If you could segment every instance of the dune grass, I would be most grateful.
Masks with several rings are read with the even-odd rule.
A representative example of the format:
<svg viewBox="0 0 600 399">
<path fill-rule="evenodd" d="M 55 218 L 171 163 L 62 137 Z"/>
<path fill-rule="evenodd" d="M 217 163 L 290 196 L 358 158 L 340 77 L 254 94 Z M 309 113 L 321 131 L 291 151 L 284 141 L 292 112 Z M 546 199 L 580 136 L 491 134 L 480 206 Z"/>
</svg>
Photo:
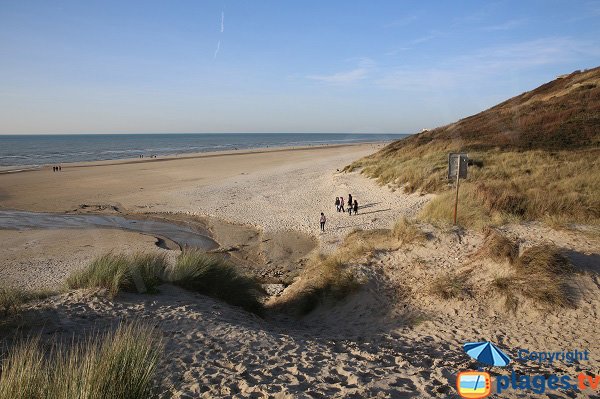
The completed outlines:
<svg viewBox="0 0 600 399">
<path fill-rule="evenodd" d="M 500 224 L 508 221 L 537 220 L 554 224 L 583 223 L 600 224 L 600 150 L 546 151 L 541 150 L 519 151 L 489 149 L 468 151 L 471 162 L 468 179 L 461 182 L 458 218 L 459 224 L 466 227 L 481 228 L 489 224 Z M 364 174 L 375 179 L 381 184 L 387 184 L 397 188 L 402 187 L 407 192 L 439 193 L 418 216 L 424 220 L 445 224 L 452 223 L 454 192 L 447 179 L 447 152 L 462 150 L 459 141 L 433 141 L 425 144 L 396 146 L 393 150 L 385 150 L 357 161 L 345 168 L 346 172 L 358 169 Z"/>
<path fill-rule="evenodd" d="M 450 272 L 439 275 L 433 279 L 429 288 L 430 293 L 446 300 L 451 299 L 463 299 L 472 296 L 472 290 L 467 281 L 468 280 L 466 275 L 460 273 Z"/>
<path fill-rule="evenodd" d="M 407 244 L 418 242 L 422 242 L 426 240 L 426 236 L 424 232 L 416 226 L 414 222 L 407 219 L 408 218 L 403 217 L 396 222 L 393 227 L 391 232 L 391 236 L 397 239 L 402 245 Z"/>
<path fill-rule="evenodd" d="M 16 315 L 20 312 L 22 305 L 32 300 L 42 299 L 57 293 L 55 291 L 45 290 L 40 290 L 32 291 L 16 288 L 0 287 L 0 316 L 7 317 Z"/>
<path fill-rule="evenodd" d="M 319 256 L 311 262 L 303 274 L 300 287 L 295 291 L 294 295 L 286 299 L 280 308 L 286 312 L 301 316 L 308 314 L 321 305 L 332 305 L 342 300 L 359 289 L 361 285 L 361 283 L 340 258 L 335 256 Z"/>
<path fill-rule="evenodd" d="M 161 281 L 167 266 L 165 257 L 157 254 L 145 254 L 125 255 L 108 253 L 92 261 L 89 266 L 70 275 L 67 280 L 67 286 L 72 289 L 89 288 L 104 288 L 113 296 L 121 291 L 132 292 L 152 292 Z"/>
<path fill-rule="evenodd" d="M 516 244 L 499 234 L 491 236 L 499 244 L 496 250 L 484 250 L 483 254 L 499 263 L 508 259 L 511 264 L 510 273 L 494 277 L 490 285 L 493 291 L 497 292 L 505 297 L 507 306 L 510 310 L 515 310 L 518 304 L 518 298 L 522 296 L 545 308 L 568 307 L 574 307 L 576 303 L 570 284 L 576 269 L 562 253 L 560 249 L 553 245 L 539 245 L 527 248 L 519 258 L 514 256 Z"/>
<path fill-rule="evenodd" d="M 231 305 L 238 306 L 257 314 L 261 314 L 263 310 L 261 299 L 264 294 L 264 290 L 254 278 L 243 273 L 235 266 L 221 258 L 193 250 L 183 252 L 178 258 L 176 263 L 168 272 L 166 277 L 169 282 L 191 291 L 197 292 L 223 300 Z"/>
<path fill-rule="evenodd" d="M 519 255 L 519 249 L 517 243 L 511 240 L 493 228 L 486 228 L 484 231 L 484 242 L 481 248 L 477 253 L 477 257 L 481 257 L 491 259 L 496 262 L 499 263 L 507 261 L 512 264 L 516 261 Z"/>
<path fill-rule="evenodd" d="M 120 325 L 114 333 L 95 336 L 81 342 L 69 344 L 55 342 L 48 351 L 38 337 L 20 343 L 10 350 L 2 361 L 0 380 L 0 397 L 20 399 L 66 399 L 70 398 L 89 399 L 116 398 L 129 399 L 145 399 L 152 395 L 154 376 L 162 350 L 161 338 L 148 326 L 138 323 Z"/>
<path fill-rule="evenodd" d="M 542 305 L 550 308 L 557 307 L 572 307 L 576 305 L 576 301 L 569 285 L 569 281 L 575 272 L 575 268 L 556 246 L 550 245 L 538 245 L 525 250 L 516 263 L 517 276 L 519 277 L 523 295 Z"/>
</svg>

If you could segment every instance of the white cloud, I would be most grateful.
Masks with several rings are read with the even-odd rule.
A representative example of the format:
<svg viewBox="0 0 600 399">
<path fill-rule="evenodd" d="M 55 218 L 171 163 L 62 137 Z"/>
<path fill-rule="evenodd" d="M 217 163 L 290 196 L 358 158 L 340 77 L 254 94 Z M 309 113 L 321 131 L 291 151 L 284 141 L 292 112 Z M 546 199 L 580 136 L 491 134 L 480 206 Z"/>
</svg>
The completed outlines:
<svg viewBox="0 0 600 399">
<path fill-rule="evenodd" d="M 600 56 L 600 45 L 590 42 L 584 42 L 567 38 L 545 38 L 535 40 L 508 44 L 484 49 L 474 53 L 461 55 L 446 59 L 429 68 L 389 68 L 376 80 L 376 84 L 381 87 L 391 89 L 423 91 L 440 90 L 445 90 L 466 85 L 471 85 L 475 82 L 489 81 L 513 71 L 524 71 L 547 65 L 557 65 L 575 60 L 582 54 Z"/>
<path fill-rule="evenodd" d="M 358 67 L 351 70 L 337 72 L 332 74 L 324 75 L 311 75 L 305 76 L 309 79 L 329 84 L 341 85 L 350 84 L 365 79 L 368 75 L 370 71 L 375 65 L 373 61 L 367 58 L 361 58 L 359 62 Z"/>
<path fill-rule="evenodd" d="M 221 16 L 221 27 L 220 32 L 223 33 L 224 31 L 224 11 L 222 11 Z"/>
<path fill-rule="evenodd" d="M 517 27 L 524 25 L 527 21 L 526 19 L 514 19 L 506 21 L 500 24 L 495 25 L 487 26 L 482 29 L 485 31 L 504 31 L 511 30 Z"/>
</svg>

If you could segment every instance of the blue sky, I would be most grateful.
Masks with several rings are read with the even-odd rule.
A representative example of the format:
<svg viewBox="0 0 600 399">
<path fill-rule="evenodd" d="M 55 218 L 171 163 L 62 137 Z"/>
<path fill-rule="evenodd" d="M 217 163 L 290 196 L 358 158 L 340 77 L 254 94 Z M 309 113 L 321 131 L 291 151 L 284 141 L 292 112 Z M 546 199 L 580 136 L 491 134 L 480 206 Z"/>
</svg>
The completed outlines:
<svg viewBox="0 0 600 399">
<path fill-rule="evenodd" d="M 358 132 L 409 133 L 449 123 L 482 110 L 570 71 L 600 66 L 600 1 L 372 1 L 107 1 L 14 1 L 0 1 L 0 133 L 276 132 Z"/>
</svg>

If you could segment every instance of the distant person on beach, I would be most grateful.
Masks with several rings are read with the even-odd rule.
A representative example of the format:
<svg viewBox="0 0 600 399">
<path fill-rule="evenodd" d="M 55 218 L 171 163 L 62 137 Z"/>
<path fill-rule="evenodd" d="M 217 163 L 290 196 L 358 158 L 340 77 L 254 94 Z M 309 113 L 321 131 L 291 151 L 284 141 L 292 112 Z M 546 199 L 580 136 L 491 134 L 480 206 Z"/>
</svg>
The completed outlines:
<svg viewBox="0 0 600 399">
<path fill-rule="evenodd" d="M 57 167 L 53 166 L 53 172 L 56 172 L 56 168 Z"/>
<path fill-rule="evenodd" d="M 61 171 L 62 170 L 61 166 L 58 166 L 58 170 Z"/>
<path fill-rule="evenodd" d="M 352 195 L 350 194 L 348 194 L 348 201 L 347 203 L 349 207 L 352 207 L 353 202 Z"/>
<path fill-rule="evenodd" d="M 335 204 L 337 212 L 340 212 L 340 201 L 339 197 L 336 197 Z"/>
<path fill-rule="evenodd" d="M 321 212 L 320 221 L 320 225 L 321 231 L 325 232 L 325 228 L 326 218 L 323 212 Z"/>
<path fill-rule="evenodd" d="M 341 212 L 345 212 L 344 205 L 344 197 L 342 197 L 344 196 L 340 197 L 340 210 Z"/>
<path fill-rule="evenodd" d="M 354 214 L 356 215 L 358 211 L 358 204 L 357 200 L 354 200 L 353 206 Z"/>
</svg>

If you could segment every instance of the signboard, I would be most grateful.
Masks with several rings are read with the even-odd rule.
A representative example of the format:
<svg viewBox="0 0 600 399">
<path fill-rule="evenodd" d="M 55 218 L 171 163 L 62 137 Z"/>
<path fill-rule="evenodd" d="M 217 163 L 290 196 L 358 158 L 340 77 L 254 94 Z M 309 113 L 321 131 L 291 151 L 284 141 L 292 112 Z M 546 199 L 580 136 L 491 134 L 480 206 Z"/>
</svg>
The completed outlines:
<svg viewBox="0 0 600 399">
<path fill-rule="evenodd" d="M 450 153 L 448 156 L 448 180 L 456 180 L 458 170 L 458 177 L 462 179 L 468 178 L 467 177 L 468 155 L 465 153 Z"/>
</svg>

